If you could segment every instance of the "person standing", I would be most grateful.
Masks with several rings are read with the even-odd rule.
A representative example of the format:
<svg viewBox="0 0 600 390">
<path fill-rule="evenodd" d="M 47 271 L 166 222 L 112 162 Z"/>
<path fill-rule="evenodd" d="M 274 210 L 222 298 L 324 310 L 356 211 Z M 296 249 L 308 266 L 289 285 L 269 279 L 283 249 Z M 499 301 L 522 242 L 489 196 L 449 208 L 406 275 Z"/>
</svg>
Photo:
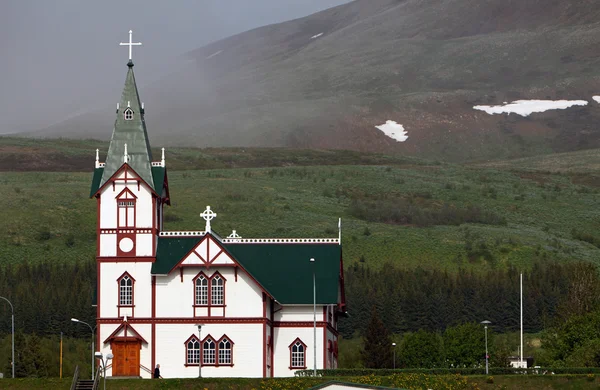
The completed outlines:
<svg viewBox="0 0 600 390">
<path fill-rule="evenodd" d="M 153 377 L 154 379 L 158 379 L 161 378 L 160 373 L 160 364 L 157 364 L 154 370 L 154 374 Z"/>
</svg>

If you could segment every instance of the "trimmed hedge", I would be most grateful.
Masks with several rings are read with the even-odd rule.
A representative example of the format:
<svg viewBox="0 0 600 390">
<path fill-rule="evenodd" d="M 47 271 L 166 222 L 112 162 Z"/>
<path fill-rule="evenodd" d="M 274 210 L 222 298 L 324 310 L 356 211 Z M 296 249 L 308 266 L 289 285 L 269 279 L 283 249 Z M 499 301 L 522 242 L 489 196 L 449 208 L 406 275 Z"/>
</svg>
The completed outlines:
<svg viewBox="0 0 600 390">
<path fill-rule="evenodd" d="M 356 368 L 354 369 L 335 369 L 317 370 L 317 376 L 336 377 L 373 375 L 378 376 L 389 376 L 394 374 L 411 373 L 434 375 L 451 375 L 455 374 L 464 375 L 485 375 L 485 368 L 445 368 L 423 369 L 418 368 L 410 369 L 378 369 Z M 550 368 L 546 367 L 538 368 L 519 369 L 515 368 L 505 368 L 491 367 L 489 370 L 489 375 L 502 375 L 525 374 L 540 375 L 563 374 L 600 374 L 600 367 L 565 368 Z M 313 376 L 313 370 L 302 370 L 296 371 L 295 376 L 300 377 L 308 377 Z"/>
</svg>

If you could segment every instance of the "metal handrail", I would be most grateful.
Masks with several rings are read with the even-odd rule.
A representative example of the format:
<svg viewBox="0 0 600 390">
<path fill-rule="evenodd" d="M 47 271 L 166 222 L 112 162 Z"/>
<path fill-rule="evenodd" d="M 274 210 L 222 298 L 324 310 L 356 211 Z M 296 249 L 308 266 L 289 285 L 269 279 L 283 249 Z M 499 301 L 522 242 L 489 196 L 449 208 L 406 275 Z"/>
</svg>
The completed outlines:
<svg viewBox="0 0 600 390">
<path fill-rule="evenodd" d="M 152 375 L 153 375 L 153 372 L 149 369 L 141 364 L 140 363 L 140 368 L 141 368 L 145 371 Z"/>
<path fill-rule="evenodd" d="M 75 368 L 74 376 L 73 377 L 73 381 L 71 385 L 71 389 L 69 390 L 75 390 L 79 377 L 79 367 L 78 364 Z"/>
<path fill-rule="evenodd" d="M 99 376 L 101 369 L 100 364 L 97 368 L 95 377 L 92 389 L 95 390 L 98 388 L 99 382 Z"/>
</svg>

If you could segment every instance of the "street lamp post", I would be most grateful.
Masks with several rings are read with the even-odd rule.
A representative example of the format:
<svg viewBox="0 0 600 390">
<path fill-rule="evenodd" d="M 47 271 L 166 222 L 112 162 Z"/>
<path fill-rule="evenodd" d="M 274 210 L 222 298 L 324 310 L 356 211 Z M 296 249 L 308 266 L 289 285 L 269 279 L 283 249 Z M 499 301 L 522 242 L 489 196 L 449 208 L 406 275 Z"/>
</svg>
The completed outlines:
<svg viewBox="0 0 600 390">
<path fill-rule="evenodd" d="M 106 370 L 108 361 L 112 359 L 114 357 L 112 353 L 108 353 L 105 358 L 101 352 L 95 352 L 95 357 L 99 359 L 102 365 L 103 370 L 103 374 L 104 390 L 106 390 Z"/>
<path fill-rule="evenodd" d="M 73 322 L 80 323 L 87 325 L 92 333 L 92 352 L 91 357 L 92 355 L 91 376 L 92 380 L 96 379 L 95 378 L 94 374 L 95 348 L 95 344 L 94 339 L 95 335 L 94 328 L 91 327 L 91 325 L 83 321 L 81 321 L 75 318 L 71 318 L 72 323 Z"/>
<path fill-rule="evenodd" d="M 14 309 L 12 304 L 7 298 L 3 297 L 0 296 L 0 299 L 2 299 L 8 302 L 11 308 L 11 318 L 12 338 L 12 359 L 11 357 L 12 377 L 14 380 L 15 376 L 15 362 L 14 341 Z"/>
<path fill-rule="evenodd" d="M 196 324 L 197 328 L 198 328 L 199 342 L 199 348 L 200 346 L 199 353 L 199 358 L 198 362 L 199 368 L 199 374 L 198 378 L 202 378 L 201 374 L 202 358 L 202 352 L 201 354 L 202 349 L 203 345 L 202 347 L 201 329 L 204 324 Z"/>
<path fill-rule="evenodd" d="M 396 343 L 394 342 L 392 343 L 393 351 L 393 367 L 395 370 L 395 351 Z"/>
<path fill-rule="evenodd" d="M 485 338 L 485 342 L 486 356 L 485 355 L 486 361 L 486 375 L 488 375 L 489 371 L 489 357 L 488 350 L 487 333 L 487 329 L 489 324 L 491 324 L 491 321 L 485 320 L 480 323 L 483 324 L 484 324 Z"/>
<path fill-rule="evenodd" d="M 314 265 L 312 266 L 313 274 L 313 311 L 314 327 L 313 325 L 314 330 L 313 345 L 314 355 L 313 360 L 314 364 L 313 375 L 315 378 L 317 374 L 317 364 L 316 359 L 317 353 L 316 348 L 317 350 L 316 339 L 316 282 L 315 263 L 315 259 L 311 257 L 310 262 Z"/>
</svg>

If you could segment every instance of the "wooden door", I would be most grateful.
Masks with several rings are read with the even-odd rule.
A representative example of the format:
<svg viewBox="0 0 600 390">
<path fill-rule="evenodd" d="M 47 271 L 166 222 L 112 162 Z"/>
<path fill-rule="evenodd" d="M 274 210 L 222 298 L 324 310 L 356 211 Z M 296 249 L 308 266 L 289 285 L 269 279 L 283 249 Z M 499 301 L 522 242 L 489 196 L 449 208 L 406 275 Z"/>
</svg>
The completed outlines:
<svg viewBox="0 0 600 390">
<path fill-rule="evenodd" d="M 138 340 L 133 342 L 113 342 L 112 345 L 113 360 L 112 365 L 112 376 L 139 376 L 140 368 L 139 364 L 140 358 L 140 343 Z"/>
</svg>

